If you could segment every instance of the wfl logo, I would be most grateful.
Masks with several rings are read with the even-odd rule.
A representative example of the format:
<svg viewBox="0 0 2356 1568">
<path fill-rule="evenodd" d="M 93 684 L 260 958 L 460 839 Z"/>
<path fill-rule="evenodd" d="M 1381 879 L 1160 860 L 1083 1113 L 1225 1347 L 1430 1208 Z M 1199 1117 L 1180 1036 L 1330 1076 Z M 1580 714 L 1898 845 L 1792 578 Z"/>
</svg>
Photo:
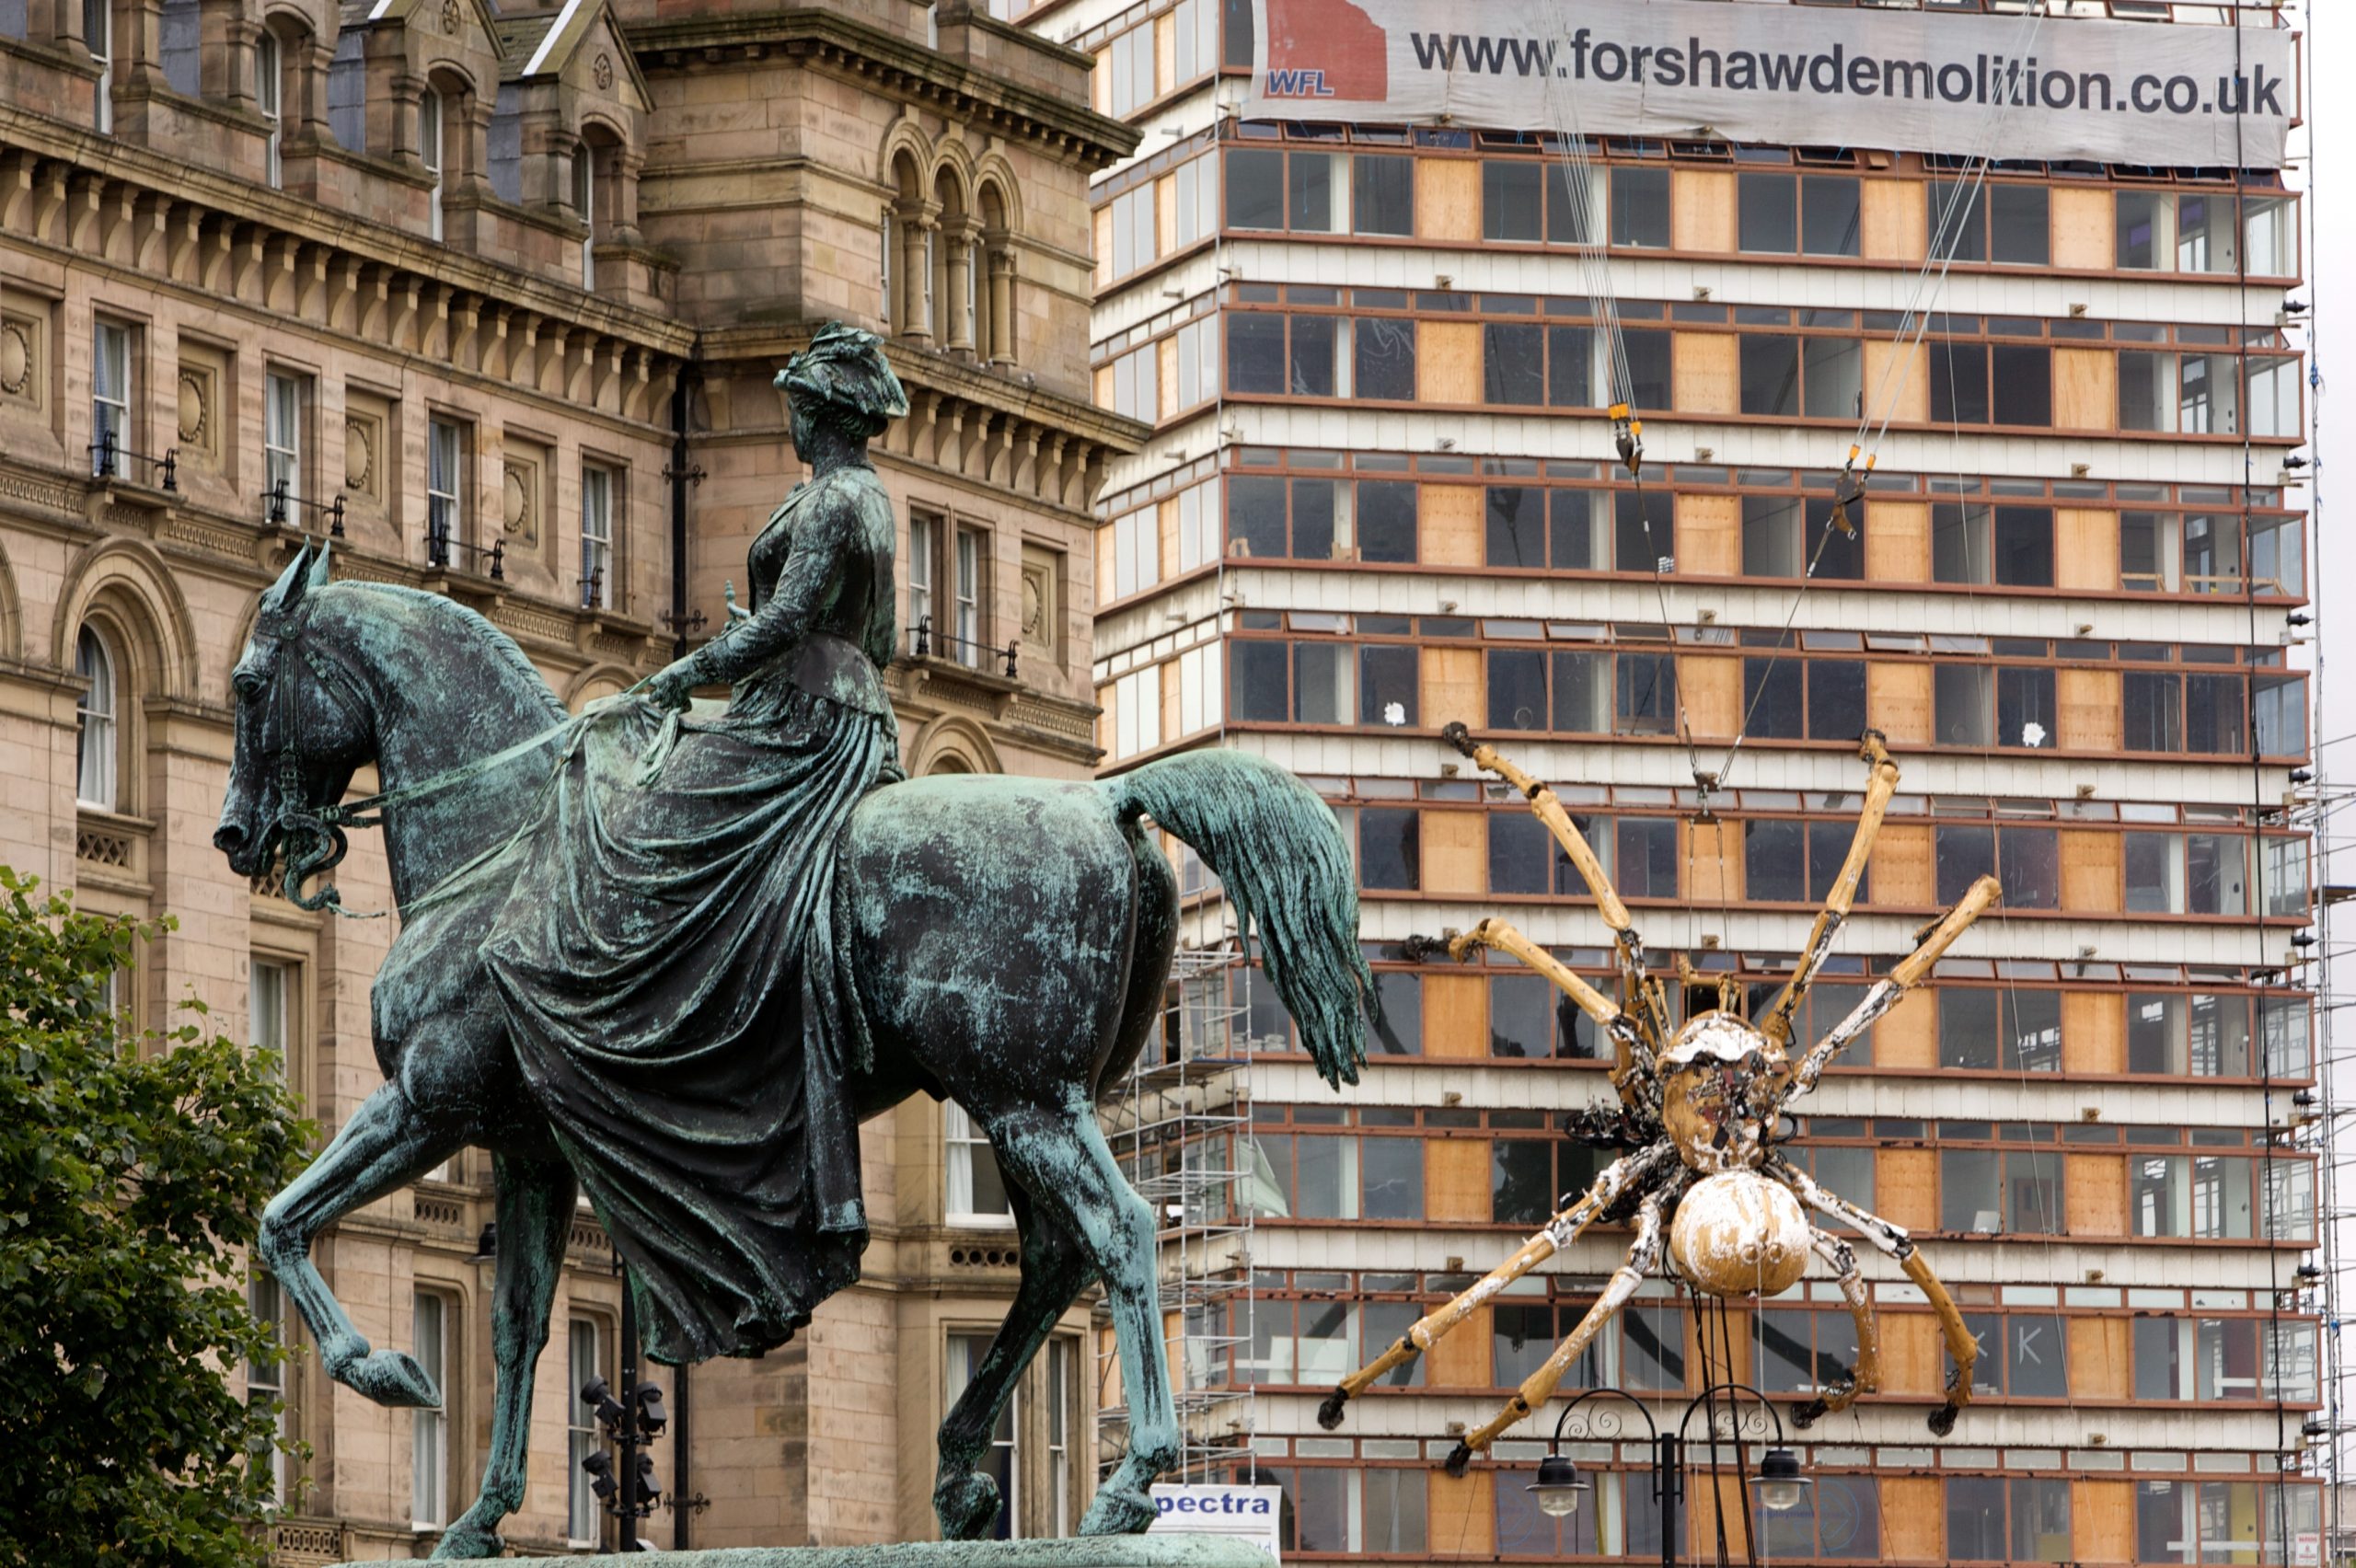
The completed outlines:
<svg viewBox="0 0 2356 1568">
<path fill-rule="evenodd" d="M 1321 68 L 1285 68 L 1267 71 L 1265 96 L 1272 98 L 1331 98 L 1336 95 L 1326 83 L 1326 70 Z"/>
</svg>

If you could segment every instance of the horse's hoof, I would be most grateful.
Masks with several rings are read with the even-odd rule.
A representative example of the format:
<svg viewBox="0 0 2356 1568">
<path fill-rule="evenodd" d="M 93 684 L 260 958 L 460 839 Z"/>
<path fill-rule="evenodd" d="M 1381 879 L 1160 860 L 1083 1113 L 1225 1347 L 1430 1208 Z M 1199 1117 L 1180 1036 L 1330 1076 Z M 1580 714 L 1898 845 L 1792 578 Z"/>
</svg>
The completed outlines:
<svg viewBox="0 0 2356 1568">
<path fill-rule="evenodd" d="M 431 1557 L 435 1560 L 476 1560 L 498 1558 L 504 1554 L 505 1544 L 501 1537 L 491 1529 L 468 1525 L 462 1520 L 445 1533 Z"/>
<path fill-rule="evenodd" d="M 1158 1507 L 1148 1493 L 1109 1485 L 1098 1491 L 1081 1524 L 1080 1533 L 1083 1536 L 1127 1535 L 1143 1533 L 1157 1516 Z"/>
<path fill-rule="evenodd" d="M 1948 1404 L 1933 1412 L 1927 1419 L 1928 1429 L 1935 1435 L 1942 1437 L 1951 1435 L 1959 1412 L 1958 1406 Z"/>
<path fill-rule="evenodd" d="M 945 1540 L 976 1539 L 987 1535 L 1000 1509 L 1000 1494 L 995 1481 L 988 1475 L 969 1470 L 937 1485 L 933 1501 L 941 1538 Z"/>
<path fill-rule="evenodd" d="M 377 1404 L 396 1408 L 439 1408 L 442 1402 L 435 1385 L 410 1355 L 398 1350 L 379 1350 L 351 1363 L 335 1374 L 338 1379 Z"/>
</svg>

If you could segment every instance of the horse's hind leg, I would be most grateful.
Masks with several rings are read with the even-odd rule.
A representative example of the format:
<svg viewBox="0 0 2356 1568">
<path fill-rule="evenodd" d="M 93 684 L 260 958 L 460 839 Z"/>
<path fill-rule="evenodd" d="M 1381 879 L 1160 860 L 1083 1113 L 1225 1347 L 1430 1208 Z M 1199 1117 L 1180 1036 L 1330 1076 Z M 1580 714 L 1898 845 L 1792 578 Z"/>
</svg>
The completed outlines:
<svg viewBox="0 0 2356 1568">
<path fill-rule="evenodd" d="M 980 1539 L 987 1532 L 1000 1506 L 999 1489 L 991 1477 L 976 1470 L 1014 1387 L 1059 1318 L 1087 1282 L 1090 1266 L 1059 1215 L 1012 1186 L 1008 1193 L 1022 1234 L 1021 1281 L 1014 1302 L 968 1383 L 938 1431 L 939 1464 L 933 1504 L 943 1540 Z"/>
<path fill-rule="evenodd" d="M 1162 1328 L 1156 1302 L 1157 1229 L 1153 1212 L 1126 1182 L 1086 1103 L 1066 1113 L 1041 1112 L 999 1119 L 991 1126 L 992 1140 L 1002 1164 L 1054 1221 L 1068 1228 L 1080 1250 L 1104 1285 L 1120 1353 L 1123 1386 L 1130 1412 L 1129 1451 L 1114 1473 L 1100 1487 L 1080 1528 L 1083 1536 L 1143 1532 L 1157 1512 L 1147 1488 L 1178 1458 L 1179 1434 L 1169 1385 Z"/>
<path fill-rule="evenodd" d="M 311 1334 L 329 1375 L 377 1403 L 389 1406 L 433 1408 L 440 1404 L 439 1391 L 410 1355 L 398 1351 L 372 1352 L 367 1339 L 359 1334 L 310 1260 L 309 1246 L 321 1228 L 420 1177 L 456 1152 L 462 1139 L 428 1126 L 396 1084 L 387 1083 L 371 1094 L 318 1159 L 268 1205 L 260 1224 L 256 1251 L 293 1299 Z"/>
<path fill-rule="evenodd" d="M 495 1156 L 499 1242 L 491 1320 L 495 1378 L 489 1454 L 477 1500 L 444 1536 L 433 1556 L 438 1559 L 498 1557 L 503 1552 L 496 1526 L 523 1504 L 534 1370 L 548 1338 L 551 1306 L 575 1205 L 576 1186 L 572 1169 L 561 1161 Z"/>
</svg>

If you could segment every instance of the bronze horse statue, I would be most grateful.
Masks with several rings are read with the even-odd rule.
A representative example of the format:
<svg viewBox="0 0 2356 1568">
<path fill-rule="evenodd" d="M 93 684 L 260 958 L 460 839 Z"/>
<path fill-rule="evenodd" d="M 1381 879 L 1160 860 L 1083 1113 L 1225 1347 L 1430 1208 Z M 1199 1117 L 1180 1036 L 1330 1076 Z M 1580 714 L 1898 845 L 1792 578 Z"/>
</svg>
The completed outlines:
<svg viewBox="0 0 2356 1568">
<path fill-rule="evenodd" d="M 975 1377 L 940 1428 L 935 1508 L 945 1539 L 979 1536 L 999 1512 L 996 1483 L 975 1468 L 1013 1385 L 1060 1315 L 1092 1278 L 1106 1290 L 1132 1410 L 1129 1451 L 1086 1511 L 1083 1534 L 1136 1533 L 1155 1515 L 1148 1488 L 1179 1447 L 1156 1295 L 1157 1217 L 1122 1176 L 1093 1115 L 1098 1092 L 1128 1070 L 1160 1016 L 1178 927 L 1175 878 L 1140 821 L 1148 817 L 1194 847 L 1219 878 L 1315 1064 L 1329 1082 L 1357 1081 L 1372 986 L 1359 951 L 1354 866 L 1334 815 L 1300 779 L 1246 753 L 1198 750 L 1094 783 L 974 776 L 922 778 L 873 789 L 847 818 L 836 867 L 849 960 L 873 1049 L 843 1087 L 860 1120 L 921 1092 L 958 1101 L 987 1134 L 1004 1170 L 1021 1238 L 1020 1289 Z M 533 1366 L 546 1341 L 577 1180 L 525 1074 L 482 956 L 503 912 L 500 856 L 532 828 L 539 792 L 597 712 L 571 717 L 516 645 L 469 609 L 420 590 L 329 579 L 328 548 L 305 546 L 264 595 L 254 634 L 236 668 L 235 760 L 215 840 L 238 874 L 262 875 L 283 858 L 290 894 L 341 853 L 341 801 L 356 770 L 373 761 L 400 931 L 372 991 L 375 1045 L 386 1079 L 264 1215 L 258 1252 L 300 1310 L 329 1375 L 382 1405 L 435 1407 L 440 1394 L 407 1353 L 371 1347 L 338 1303 L 308 1255 L 322 1228 L 422 1176 L 468 1145 L 493 1151 L 499 1240 L 492 1314 L 495 1395 L 488 1458 L 478 1498 L 440 1540 L 437 1558 L 498 1555 L 497 1526 L 523 1497 Z"/>
</svg>

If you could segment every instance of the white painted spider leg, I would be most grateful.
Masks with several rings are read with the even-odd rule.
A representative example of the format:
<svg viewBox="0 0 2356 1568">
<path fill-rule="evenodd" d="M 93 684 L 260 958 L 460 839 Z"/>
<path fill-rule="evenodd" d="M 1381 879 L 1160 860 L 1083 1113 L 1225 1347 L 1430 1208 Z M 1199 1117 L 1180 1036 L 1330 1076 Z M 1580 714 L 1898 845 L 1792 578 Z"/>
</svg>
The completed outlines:
<svg viewBox="0 0 2356 1568">
<path fill-rule="evenodd" d="M 1888 757 L 1879 732 L 1868 730 L 1861 744 L 1860 755 L 1872 765 L 1869 784 L 1853 843 L 1822 911 L 1818 916 L 1793 975 L 1756 1026 L 1781 1048 L 1790 1039 L 1792 1020 L 1827 956 L 1835 935 L 1848 916 L 1900 777 L 1897 766 Z"/>
<path fill-rule="evenodd" d="M 1852 1373 L 1836 1387 L 1819 1389 L 1819 1395 L 1794 1412 L 1795 1426 L 1805 1429 L 1825 1415 L 1844 1411 L 1859 1397 L 1878 1389 L 1880 1347 L 1877 1320 L 1853 1250 L 1846 1240 L 1819 1229 L 1811 1229 L 1811 1246 L 1832 1269 L 1855 1326 L 1858 1355 Z"/>
<path fill-rule="evenodd" d="M 1339 1426 L 1345 1403 L 1388 1373 L 1426 1351 L 1503 1289 L 1566 1246 L 1633 1189 L 1652 1179 L 1663 1166 L 1674 1163 L 1674 1147 L 1665 1140 L 1616 1160 L 1600 1172 L 1585 1194 L 1554 1216 L 1506 1262 L 1409 1328 L 1402 1338 L 1371 1362 L 1345 1378 L 1322 1402 L 1317 1415 L 1322 1427 L 1330 1431 Z"/>
<path fill-rule="evenodd" d="M 1486 744 L 1473 742 L 1465 725 L 1453 721 L 1443 728 L 1443 737 L 1477 766 L 1519 790 L 1580 874 L 1597 902 L 1599 915 L 1614 934 L 1616 961 L 1638 1006 L 1643 1009 L 1649 1039 L 1665 1042 L 1672 1036 L 1665 1001 L 1645 967 L 1642 939 L 1634 928 L 1629 913 L 1592 849 L 1550 788 L 1504 758 Z M 1636 1058 L 1650 1075 L 1656 1066 L 1649 1049 Z"/>
<path fill-rule="evenodd" d="M 1820 1187 L 1778 1154 L 1770 1160 L 1769 1173 L 1796 1193 L 1807 1205 L 1856 1228 L 1871 1244 L 1899 1262 L 1907 1278 L 1923 1291 L 1938 1320 L 1956 1369 L 1947 1381 L 1946 1404 L 1927 1419 L 1933 1434 L 1943 1436 L 1951 1433 L 1958 1410 L 1970 1400 L 1978 1348 L 1949 1293 L 1913 1245 L 1907 1230 Z"/>
<path fill-rule="evenodd" d="M 2000 894 L 2000 885 L 1993 876 L 1981 876 L 1971 886 L 1961 900 L 1924 934 L 1918 948 L 1888 974 L 1875 983 L 1856 1008 L 1808 1052 L 1794 1073 L 1786 1101 L 1810 1091 L 1831 1059 L 1892 1008 L 1903 992 L 1925 979 L 1932 966 Z"/>
<path fill-rule="evenodd" d="M 1635 1236 L 1625 1261 L 1611 1277 L 1596 1302 L 1548 1359 L 1523 1382 L 1503 1409 L 1485 1424 L 1465 1435 L 1444 1462 L 1450 1475 L 1461 1476 L 1473 1454 L 1486 1450 L 1501 1434 L 1551 1399 L 1562 1380 L 1600 1331 L 1631 1298 L 1644 1276 L 1657 1268 L 1660 1255 L 1664 1193 L 1657 1192 L 1644 1199 L 1636 1218 Z"/>
</svg>

